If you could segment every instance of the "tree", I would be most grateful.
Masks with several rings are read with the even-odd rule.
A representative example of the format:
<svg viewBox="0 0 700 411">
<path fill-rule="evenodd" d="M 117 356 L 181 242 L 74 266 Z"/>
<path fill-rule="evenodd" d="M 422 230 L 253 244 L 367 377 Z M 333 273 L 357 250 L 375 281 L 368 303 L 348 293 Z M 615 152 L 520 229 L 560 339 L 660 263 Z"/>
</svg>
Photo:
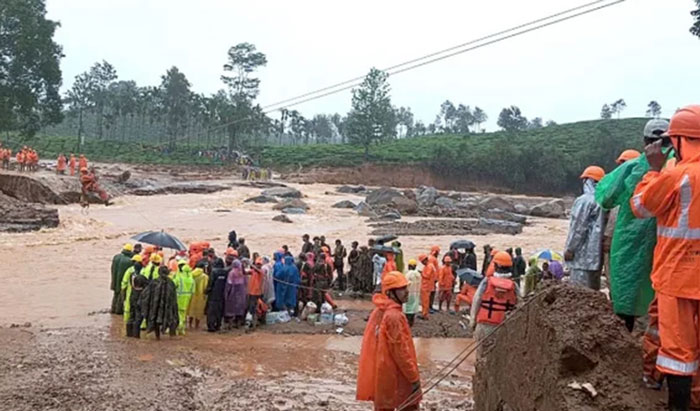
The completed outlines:
<svg viewBox="0 0 700 411">
<path fill-rule="evenodd" d="M 616 101 L 610 106 L 612 113 L 617 114 L 617 117 L 619 120 L 621 112 L 626 108 L 626 103 L 624 99 L 620 99 Z"/>
<path fill-rule="evenodd" d="M 413 136 L 418 136 L 425 135 L 428 131 L 427 127 L 425 125 L 422 121 L 417 121 L 414 127 L 414 132 Z"/>
<path fill-rule="evenodd" d="M 351 143 L 364 146 L 364 158 L 369 158 L 369 148 L 372 143 L 395 137 L 396 133 L 396 120 L 390 97 L 390 86 L 387 81 L 389 75 L 373 67 L 358 88 L 353 89 L 352 106 L 346 122 L 347 133 Z"/>
<path fill-rule="evenodd" d="M 309 125 L 310 133 L 314 138 L 316 143 L 325 144 L 330 143 L 334 135 L 333 125 L 331 117 L 323 114 L 317 114 L 309 121 Z"/>
<path fill-rule="evenodd" d="M 23 135 L 32 136 L 41 126 L 58 123 L 62 120 L 62 105 L 59 91 L 62 81 L 59 61 L 63 56 L 61 46 L 52 40 L 59 23 L 46 19 L 45 0 L 3 0 L 0 4 L 0 131 L 19 130 Z"/>
<path fill-rule="evenodd" d="M 601 119 L 611 119 L 612 117 L 612 111 L 611 107 L 607 104 L 604 104 L 601 110 L 601 114 L 600 115 Z"/>
<path fill-rule="evenodd" d="M 444 132 L 450 132 L 454 131 L 454 127 L 456 119 L 457 110 L 451 101 L 447 100 L 441 104 L 440 108 L 440 112 L 436 121 L 436 125 L 440 119 L 443 125 L 442 129 Z"/>
<path fill-rule="evenodd" d="M 540 117 L 534 117 L 529 123 L 527 128 L 530 129 L 535 129 L 542 128 L 543 126 L 543 119 Z"/>
<path fill-rule="evenodd" d="M 90 99 L 96 110 L 96 117 L 98 138 L 103 138 L 103 129 L 104 111 L 109 99 L 108 90 L 110 83 L 117 79 L 116 71 L 111 64 L 103 60 L 101 63 L 95 63 L 87 74 L 90 78 Z"/>
<path fill-rule="evenodd" d="M 331 116 L 331 121 L 340 139 L 340 142 L 344 144 L 346 141 L 345 123 L 346 119 L 341 116 L 341 115 L 337 113 Z"/>
<path fill-rule="evenodd" d="M 87 72 L 76 76 L 73 84 L 71 88 L 67 93 L 67 100 L 70 109 L 77 113 L 78 117 L 78 152 L 80 148 L 84 143 L 83 113 L 92 107 L 91 95 L 92 91 L 92 85 L 91 78 Z"/>
<path fill-rule="evenodd" d="M 652 117 L 656 118 L 660 117 L 662 111 L 661 110 L 661 105 L 656 101 L 652 101 L 648 103 L 648 108 L 646 112 L 647 117 Z"/>
<path fill-rule="evenodd" d="M 693 25 L 692 27 L 691 25 L 690 32 L 694 35 L 700 37 L 700 0 L 695 0 L 696 4 L 698 8 L 695 10 L 691 11 L 691 15 L 694 17 L 695 21 Z"/>
<path fill-rule="evenodd" d="M 470 133 L 470 127 L 475 123 L 474 118 L 472 113 L 470 107 L 462 104 L 459 104 L 454 115 L 455 119 L 452 126 L 452 131 L 457 133 L 466 134 Z"/>
<path fill-rule="evenodd" d="M 528 121 L 526 117 L 522 115 L 521 110 L 516 106 L 511 106 L 511 107 L 502 109 L 498 120 L 496 124 L 506 131 L 510 132 L 513 131 L 523 130 L 528 126 Z"/>
<path fill-rule="evenodd" d="M 479 132 L 481 128 L 481 124 L 486 122 L 488 120 L 488 116 L 487 115 L 480 107 L 476 106 L 473 111 L 472 115 L 474 123 L 477 125 L 477 130 L 475 131 Z"/>
<path fill-rule="evenodd" d="M 401 107 L 396 110 L 396 118 L 398 129 L 397 134 L 399 138 L 411 137 L 413 133 L 414 123 L 414 117 L 411 111 L 410 107 Z"/>
<path fill-rule="evenodd" d="M 548 127 L 552 126 L 556 126 L 557 124 L 556 122 L 552 120 L 549 120 L 547 121 L 545 126 Z"/>
<path fill-rule="evenodd" d="M 170 148 L 174 149 L 178 136 L 182 135 L 186 122 L 192 94 L 190 90 L 191 85 L 185 76 L 177 67 L 173 66 L 160 78 L 162 79 L 160 87 L 162 103 L 166 120 L 167 132 L 170 142 Z"/>
</svg>

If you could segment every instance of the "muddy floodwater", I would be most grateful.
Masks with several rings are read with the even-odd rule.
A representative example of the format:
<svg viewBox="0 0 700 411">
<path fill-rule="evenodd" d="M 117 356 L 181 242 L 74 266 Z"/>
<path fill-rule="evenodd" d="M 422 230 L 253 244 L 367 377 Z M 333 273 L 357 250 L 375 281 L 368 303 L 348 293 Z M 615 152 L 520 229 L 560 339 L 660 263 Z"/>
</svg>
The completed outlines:
<svg viewBox="0 0 700 411">
<path fill-rule="evenodd" d="M 186 242 L 206 240 L 220 253 L 225 249 L 228 231 L 235 229 L 252 250 L 268 255 L 285 243 L 297 254 L 303 233 L 326 236 L 329 243 L 340 237 L 347 246 L 354 240 L 365 243 L 370 234 L 365 219 L 351 210 L 333 209 L 331 205 L 342 200 L 361 201 L 361 196 L 335 193 L 335 185 L 291 185 L 301 190 L 310 209 L 306 215 L 291 215 L 292 225 L 271 221 L 279 213 L 269 204 L 244 203 L 245 199 L 260 194 L 260 189 L 239 186 L 219 193 L 118 197 L 112 207 L 92 206 L 86 211 L 75 205 L 59 206 L 61 224 L 58 228 L 18 234 L 0 233 L 0 281 L 0 343 L 6 348 L 0 355 L 0 378 L 0 404 L 14 404 L 9 409 L 180 409 L 371 409 L 370 404 L 354 402 L 354 387 L 361 336 L 280 334 L 266 332 L 264 326 L 254 333 L 233 332 L 213 335 L 202 331 L 191 331 L 188 335 L 158 342 L 148 338 L 137 341 L 122 338 L 121 319 L 106 313 L 111 301 L 110 266 L 112 257 L 131 236 L 143 231 L 163 229 Z M 469 237 L 480 247 L 487 242 L 499 249 L 521 246 L 525 255 L 541 247 L 561 249 L 566 235 L 567 221 L 530 218 L 521 235 L 493 235 Z M 471 379 L 474 357 L 470 357 L 426 396 L 424 403 L 437 409 L 470 409 Z M 468 338 L 415 338 L 418 359 L 424 383 L 472 343 Z M 407 236 L 400 238 L 407 259 L 425 251 L 435 243 L 446 249 L 455 236 Z M 371 309 L 371 303 L 339 300 L 340 309 Z M 44 381 L 45 387 L 18 391 L 11 388 L 31 384 L 37 379 Z M 137 383 L 145 380 L 153 384 L 149 390 Z"/>
</svg>

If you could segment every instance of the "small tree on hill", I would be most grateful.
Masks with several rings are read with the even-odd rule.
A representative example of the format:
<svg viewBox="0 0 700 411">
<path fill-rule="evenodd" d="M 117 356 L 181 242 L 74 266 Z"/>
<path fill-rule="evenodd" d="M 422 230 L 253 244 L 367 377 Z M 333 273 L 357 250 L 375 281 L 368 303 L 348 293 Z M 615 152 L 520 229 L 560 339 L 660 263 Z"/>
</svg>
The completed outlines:
<svg viewBox="0 0 700 411">
<path fill-rule="evenodd" d="M 601 111 L 600 115 L 601 119 L 611 119 L 612 117 L 612 111 L 609 105 L 608 104 L 604 104 L 601 110 Z"/>
<path fill-rule="evenodd" d="M 523 116 L 520 109 L 516 106 L 511 106 L 511 107 L 503 109 L 499 115 L 499 118 L 496 124 L 506 131 L 514 131 L 523 130 L 527 128 L 528 122 L 527 118 Z"/>
<path fill-rule="evenodd" d="M 612 103 L 611 107 L 612 113 L 613 113 L 617 114 L 617 118 L 620 119 L 620 115 L 622 111 L 626 108 L 626 103 L 624 99 L 620 99 Z"/>
<path fill-rule="evenodd" d="M 694 35 L 700 37 L 700 0 L 695 0 L 696 3 L 698 8 L 695 10 L 691 11 L 691 15 L 694 17 L 695 21 L 693 25 L 692 27 L 691 25 L 690 32 Z"/>
<path fill-rule="evenodd" d="M 527 128 L 530 129 L 535 129 L 542 128 L 543 126 L 543 119 L 540 117 L 534 117 L 529 123 Z"/>
<path fill-rule="evenodd" d="M 369 148 L 372 143 L 395 137 L 396 133 L 396 118 L 394 109 L 391 104 L 390 94 L 390 86 L 387 81 L 388 74 L 373 67 L 358 88 L 353 89 L 352 108 L 348 115 L 346 128 L 350 142 L 364 147 L 364 156 L 366 160 L 369 155 Z"/>
<path fill-rule="evenodd" d="M 473 121 L 477 126 L 477 133 L 481 128 L 481 124 L 486 122 L 488 120 L 488 116 L 487 115 L 480 107 L 476 106 L 473 111 L 472 113 Z"/>
<path fill-rule="evenodd" d="M 548 120 L 545 125 L 546 127 L 555 126 L 558 124 L 556 122 L 552 120 Z"/>
<path fill-rule="evenodd" d="M 648 104 L 648 108 L 646 112 L 647 117 L 653 117 L 658 118 L 661 114 L 661 105 L 656 101 L 652 101 Z"/>
</svg>

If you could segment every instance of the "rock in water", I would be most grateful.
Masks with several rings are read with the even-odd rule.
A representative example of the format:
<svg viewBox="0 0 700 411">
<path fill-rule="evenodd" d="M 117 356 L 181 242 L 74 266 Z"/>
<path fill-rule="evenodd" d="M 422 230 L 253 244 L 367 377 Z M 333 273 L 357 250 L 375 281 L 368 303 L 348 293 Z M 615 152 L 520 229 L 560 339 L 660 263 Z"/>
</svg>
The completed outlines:
<svg viewBox="0 0 700 411">
<path fill-rule="evenodd" d="M 268 196 L 286 198 L 302 198 L 302 193 L 298 190 L 294 188 L 288 187 L 274 187 L 264 190 L 262 193 L 263 196 Z"/>
<path fill-rule="evenodd" d="M 282 212 L 285 214 L 306 214 L 306 210 L 302 208 L 299 208 L 290 207 L 282 209 Z"/>
<path fill-rule="evenodd" d="M 445 208 L 455 208 L 456 206 L 456 201 L 451 198 L 447 197 L 440 197 L 435 200 L 434 204 L 440 207 Z"/>
<path fill-rule="evenodd" d="M 293 198 L 287 198 L 281 202 L 274 205 L 273 208 L 275 210 L 282 210 L 286 208 L 297 208 L 307 210 L 310 208 L 305 202 L 299 199 Z"/>
<path fill-rule="evenodd" d="M 484 218 L 479 218 L 479 223 L 478 227 L 485 229 L 491 232 L 502 234 L 509 234 L 514 235 L 522 233 L 522 224 L 517 223 L 515 222 Z"/>
<path fill-rule="evenodd" d="M 260 203 L 276 203 L 279 201 L 274 197 L 262 195 L 252 197 L 245 200 L 244 202 L 249 203 L 247 202 Z"/>
<path fill-rule="evenodd" d="M 378 207 L 381 208 L 381 206 L 394 208 L 403 214 L 412 214 L 416 212 L 418 207 L 417 202 L 408 198 L 396 190 L 385 187 L 375 190 L 366 197 L 366 203 L 374 208 Z"/>
<path fill-rule="evenodd" d="M 337 203 L 332 206 L 333 208 L 348 209 L 354 209 L 357 205 L 351 201 L 347 200 L 345 200 Z"/>
<path fill-rule="evenodd" d="M 401 215 L 399 213 L 395 212 L 389 212 L 380 216 L 379 219 L 384 220 L 399 220 L 401 219 Z"/>
<path fill-rule="evenodd" d="M 420 207 L 430 207 L 434 205 L 438 195 L 437 190 L 433 187 L 426 187 L 420 191 L 417 196 L 417 202 Z"/>
<path fill-rule="evenodd" d="M 292 223 L 292 221 L 287 215 L 283 214 L 273 217 L 272 221 L 273 220 L 274 221 L 286 223 Z"/>
<path fill-rule="evenodd" d="M 374 211 L 371 206 L 364 202 L 360 202 L 356 207 L 355 210 L 360 216 L 369 217 L 377 217 L 377 215 Z"/>
<path fill-rule="evenodd" d="M 548 201 L 535 205 L 530 211 L 530 215 L 539 217 L 554 218 L 562 218 L 566 217 L 566 210 L 564 205 L 564 201 L 560 199 L 556 199 Z"/>
<path fill-rule="evenodd" d="M 484 209 L 498 209 L 510 212 L 516 212 L 514 205 L 508 200 L 502 197 L 492 196 L 484 199 L 479 202 L 479 206 Z"/>
<path fill-rule="evenodd" d="M 56 228 L 59 224 L 59 217 L 58 210 L 46 207 L 39 204 L 33 204 L 20 201 L 5 195 L 0 192 L 0 231 L 11 232 L 18 232 L 35 231 L 44 228 Z"/>
<path fill-rule="evenodd" d="M 349 186 L 345 185 L 343 186 L 338 187 L 336 191 L 340 193 L 353 194 L 361 193 L 367 190 L 364 186 Z"/>
</svg>

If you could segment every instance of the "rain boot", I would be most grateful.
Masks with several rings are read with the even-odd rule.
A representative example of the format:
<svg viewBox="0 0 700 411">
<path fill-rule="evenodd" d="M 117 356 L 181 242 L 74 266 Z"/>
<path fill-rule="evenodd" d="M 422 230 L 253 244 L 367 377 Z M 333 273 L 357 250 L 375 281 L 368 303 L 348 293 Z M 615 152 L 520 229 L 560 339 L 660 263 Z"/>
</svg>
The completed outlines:
<svg viewBox="0 0 700 411">
<path fill-rule="evenodd" d="M 688 411 L 690 407 L 692 377 L 690 376 L 667 375 L 667 380 L 669 392 L 669 398 L 668 403 L 670 411 Z"/>
</svg>

